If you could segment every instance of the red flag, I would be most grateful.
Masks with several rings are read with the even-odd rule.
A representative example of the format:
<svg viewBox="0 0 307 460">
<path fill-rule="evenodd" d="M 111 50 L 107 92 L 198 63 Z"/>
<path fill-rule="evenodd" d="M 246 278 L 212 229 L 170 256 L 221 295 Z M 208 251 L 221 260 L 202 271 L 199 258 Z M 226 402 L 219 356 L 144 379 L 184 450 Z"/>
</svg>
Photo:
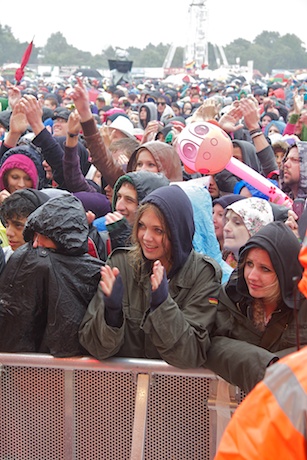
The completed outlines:
<svg viewBox="0 0 307 460">
<path fill-rule="evenodd" d="M 33 45 L 33 39 L 28 46 L 22 58 L 20 67 L 16 70 L 15 75 L 15 79 L 17 83 L 18 85 L 24 75 L 24 69 L 29 60 L 32 51 Z"/>
</svg>

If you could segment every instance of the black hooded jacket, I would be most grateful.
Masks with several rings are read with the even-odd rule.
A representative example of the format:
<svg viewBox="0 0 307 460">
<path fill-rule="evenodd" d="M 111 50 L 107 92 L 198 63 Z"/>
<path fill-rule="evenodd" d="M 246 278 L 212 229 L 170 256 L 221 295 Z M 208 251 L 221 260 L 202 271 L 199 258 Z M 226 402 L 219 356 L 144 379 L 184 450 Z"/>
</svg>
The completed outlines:
<svg viewBox="0 0 307 460">
<path fill-rule="evenodd" d="M 264 377 L 267 366 L 279 357 L 284 356 L 297 350 L 297 340 L 299 336 L 299 345 L 307 345 L 307 300 L 298 292 L 294 278 L 301 279 L 303 269 L 298 260 L 300 245 L 292 231 L 282 222 L 272 222 L 258 231 L 240 250 L 238 267 L 232 274 L 227 284 L 222 286 L 218 295 L 219 303 L 217 311 L 216 324 L 213 330 L 211 347 L 208 356 L 207 367 L 232 384 L 237 385 L 247 393 Z M 247 286 L 243 276 L 242 261 L 248 251 L 255 247 L 259 247 L 267 251 L 278 278 L 281 292 L 281 301 L 265 327 L 264 331 L 257 329 L 249 314 L 251 302 Z M 294 305 L 297 310 L 297 324 L 295 314 Z"/>
<path fill-rule="evenodd" d="M 247 252 L 252 248 L 259 247 L 268 252 L 273 266 L 276 272 L 278 278 L 281 291 L 282 302 L 288 307 L 293 309 L 295 301 L 294 299 L 295 285 L 293 279 L 300 280 L 302 276 L 303 269 L 298 259 L 298 255 L 301 247 L 299 242 L 289 227 L 282 222 L 276 221 L 264 227 L 253 236 L 248 241 L 240 250 L 236 285 L 236 290 L 238 294 L 249 298 L 249 292 L 243 274 L 242 262 Z M 231 283 L 229 283 L 229 287 L 225 291 L 229 292 Z M 301 300 L 303 298 L 300 294 Z"/>
<path fill-rule="evenodd" d="M 59 198 L 52 198 L 33 212 L 28 219 L 24 232 L 24 238 L 28 242 L 13 253 L 0 277 L 0 352 L 34 352 L 49 353 L 58 357 L 74 356 L 88 353 L 80 345 L 77 334 L 79 325 L 85 313 L 88 304 L 95 293 L 100 279 L 100 268 L 103 262 L 87 254 L 88 246 L 88 226 L 83 206 L 77 198 L 71 195 L 66 195 Z M 41 247 L 33 248 L 32 242 L 35 232 L 48 236 L 57 244 L 57 250 Z"/>
</svg>

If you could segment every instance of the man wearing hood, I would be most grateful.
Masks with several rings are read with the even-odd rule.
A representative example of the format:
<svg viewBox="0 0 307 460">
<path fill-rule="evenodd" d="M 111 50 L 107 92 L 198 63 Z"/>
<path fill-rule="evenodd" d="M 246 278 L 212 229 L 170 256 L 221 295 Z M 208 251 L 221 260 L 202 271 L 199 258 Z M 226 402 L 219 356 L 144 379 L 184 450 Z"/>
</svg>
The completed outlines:
<svg viewBox="0 0 307 460">
<path fill-rule="evenodd" d="M 121 176 L 115 184 L 113 192 L 112 213 L 108 213 L 103 219 L 96 219 L 94 223 L 99 229 L 103 220 L 106 225 L 106 229 L 110 239 L 110 245 L 112 249 L 121 246 L 131 246 L 131 234 L 133 225 L 135 220 L 136 212 L 140 202 L 151 192 L 156 189 L 163 186 L 169 185 L 170 181 L 161 173 L 155 173 L 143 170 L 139 171 L 130 172 Z"/>
<path fill-rule="evenodd" d="M 104 359 L 114 356 L 155 359 L 162 359 L 174 366 L 184 368 L 199 367 L 205 364 L 210 343 L 209 335 L 215 319 L 216 311 L 216 295 L 221 281 L 221 269 L 214 260 L 193 250 L 193 236 L 195 230 L 192 205 L 186 193 L 177 184 L 158 188 L 145 197 L 138 210 L 133 230 L 133 246 L 129 248 L 118 248 L 112 252 L 105 267 L 101 270 L 102 278 L 97 292 L 90 304 L 80 327 L 79 337 L 82 344 L 97 359 Z"/>
<path fill-rule="evenodd" d="M 307 195 L 307 163 L 306 159 L 307 147 L 307 142 L 297 141 L 296 143 L 292 143 L 289 147 L 289 149 L 283 160 L 281 171 L 281 186 L 283 191 L 292 199 L 301 198 L 306 199 Z"/>
<path fill-rule="evenodd" d="M 0 352 L 28 352 L 49 353 L 57 357 L 77 356 L 87 354 L 78 341 L 78 329 L 88 304 L 95 293 L 100 279 L 100 267 L 104 263 L 100 260 L 92 257 L 88 254 L 88 224 L 82 202 L 72 195 L 68 194 L 64 196 L 52 198 L 32 212 L 25 225 L 24 238 L 27 243 L 18 248 L 11 256 L 0 278 Z"/>
</svg>

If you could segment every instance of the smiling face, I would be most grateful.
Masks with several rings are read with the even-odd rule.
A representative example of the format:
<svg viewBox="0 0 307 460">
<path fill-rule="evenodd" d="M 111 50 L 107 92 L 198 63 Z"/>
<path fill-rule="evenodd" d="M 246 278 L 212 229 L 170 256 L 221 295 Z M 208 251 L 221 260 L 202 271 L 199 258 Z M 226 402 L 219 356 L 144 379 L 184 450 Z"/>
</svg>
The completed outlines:
<svg viewBox="0 0 307 460">
<path fill-rule="evenodd" d="M 135 214 L 138 207 L 138 201 L 137 192 L 135 188 L 132 184 L 128 182 L 124 182 L 119 189 L 117 193 L 117 198 L 115 207 L 116 211 L 120 212 L 127 220 L 130 225 L 133 225 L 135 218 Z"/>
<path fill-rule="evenodd" d="M 227 210 L 225 217 L 225 223 L 223 231 L 224 243 L 224 249 L 230 250 L 237 258 L 240 247 L 244 245 L 248 240 L 250 236 L 242 218 L 238 214 L 231 210 Z"/>
<path fill-rule="evenodd" d="M 53 135 L 57 137 L 66 136 L 68 129 L 68 121 L 62 118 L 56 118 L 53 123 Z"/>
<path fill-rule="evenodd" d="M 268 253 L 264 249 L 258 248 L 251 248 L 246 257 L 244 267 L 244 276 L 250 295 L 255 298 L 271 302 L 275 298 L 276 303 L 279 296 L 279 284 L 277 276 Z"/>
<path fill-rule="evenodd" d="M 150 205 L 140 216 L 137 225 L 137 239 L 140 245 L 145 258 L 152 261 L 159 260 L 168 272 L 171 267 L 171 243 L 166 230 L 164 222 L 159 218 L 154 205 Z"/>
</svg>

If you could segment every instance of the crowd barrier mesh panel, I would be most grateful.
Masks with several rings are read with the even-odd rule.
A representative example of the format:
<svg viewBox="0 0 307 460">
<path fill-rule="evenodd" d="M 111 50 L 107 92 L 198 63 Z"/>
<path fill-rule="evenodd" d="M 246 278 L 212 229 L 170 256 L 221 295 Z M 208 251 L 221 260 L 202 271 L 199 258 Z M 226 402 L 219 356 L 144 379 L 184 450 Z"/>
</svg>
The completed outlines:
<svg viewBox="0 0 307 460">
<path fill-rule="evenodd" d="M 55 460 L 64 459 L 65 434 L 64 429 L 64 372 L 60 370 L 20 367 L 14 367 L 4 366 L 1 373 L 1 398 L 0 412 L 1 416 L 0 435 L 0 460 Z"/>
<path fill-rule="evenodd" d="M 150 390 L 148 413 L 148 420 L 146 436 L 145 459 L 175 460 L 184 459 L 203 460 L 210 459 L 210 438 L 209 411 L 206 405 L 209 389 L 209 379 L 194 377 L 156 375 L 151 385 Z"/>
<path fill-rule="evenodd" d="M 128 360 L 104 363 L 93 360 L 72 359 L 67 366 L 60 359 L 39 361 L 37 357 L 31 358 L 36 362 L 27 365 L 27 357 L 20 355 L 23 361 L 18 361 L 18 356 L 0 355 L 0 460 L 129 460 L 131 451 L 138 372 L 150 374 L 149 394 L 144 452 L 144 460 L 213 460 L 216 448 L 215 411 L 209 410 L 207 402 L 210 397 L 210 381 L 217 379 L 215 375 L 203 369 L 198 372 L 181 370 L 168 366 L 163 362 L 152 363 L 147 360 L 140 372 L 140 364 L 127 364 Z"/>
<path fill-rule="evenodd" d="M 76 371 L 74 378 L 74 421 L 75 425 L 74 434 L 74 450 L 75 454 L 74 458 L 82 460 L 93 459 L 109 460 L 114 459 L 122 460 L 129 459 L 132 440 L 132 435 L 136 385 L 130 373 L 86 371 Z"/>
</svg>

